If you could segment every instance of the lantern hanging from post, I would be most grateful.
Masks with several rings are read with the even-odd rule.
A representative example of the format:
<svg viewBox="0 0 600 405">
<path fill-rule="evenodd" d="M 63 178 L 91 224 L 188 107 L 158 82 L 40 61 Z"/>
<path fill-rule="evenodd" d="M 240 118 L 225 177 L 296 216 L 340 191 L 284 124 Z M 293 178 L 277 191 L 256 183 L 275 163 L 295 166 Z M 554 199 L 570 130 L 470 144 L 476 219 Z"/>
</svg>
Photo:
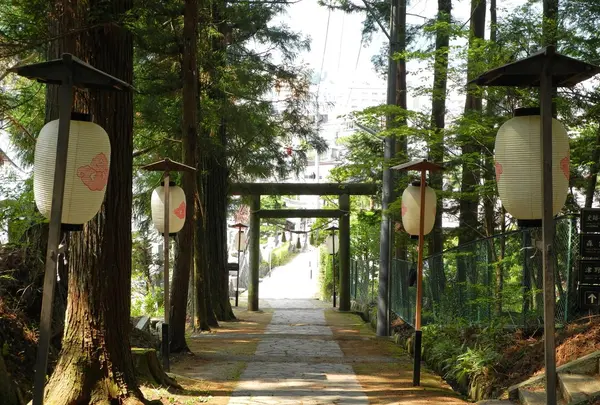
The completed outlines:
<svg viewBox="0 0 600 405">
<path fill-rule="evenodd" d="M 337 234 L 333 234 L 332 236 L 331 234 L 327 236 L 326 241 L 326 245 L 328 252 L 330 255 L 335 254 L 338 252 L 339 248 L 339 239 Z"/>
<path fill-rule="evenodd" d="M 73 113 L 71 119 L 69 135 L 62 215 L 61 220 L 63 229 L 70 230 L 80 230 L 83 224 L 89 221 L 98 213 L 104 199 L 109 172 L 111 148 L 109 138 L 107 134 L 102 127 L 90 121 L 89 115 Z M 36 205 L 43 216 L 49 219 L 51 210 L 58 134 L 59 120 L 54 120 L 47 123 L 41 130 L 36 143 L 34 162 L 34 184 L 33 188 Z"/>
<path fill-rule="evenodd" d="M 402 210 L 401 214 L 403 227 L 409 235 L 419 236 L 421 198 L 420 197 L 420 181 L 415 181 L 405 189 L 402 195 Z M 435 221 L 436 213 L 436 195 L 434 190 L 426 185 L 425 190 L 424 230 L 423 234 L 426 235 L 432 231 Z"/>
<path fill-rule="evenodd" d="M 169 226 L 169 234 L 174 234 L 180 231 L 185 223 L 186 215 L 186 198 L 183 190 L 179 187 L 175 185 L 175 182 L 169 182 L 169 205 L 170 209 Z M 153 190 L 151 201 L 151 210 L 153 223 L 160 234 L 164 233 L 164 186 L 162 185 Z"/>
<path fill-rule="evenodd" d="M 540 108 L 523 108 L 515 110 L 514 117 L 502 125 L 498 132 L 495 143 L 495 165 L 496 179 L 499 196 L 505 209 L 523 225 L 541 226 L 542 210 L 542 190 L 541 173 L 542 169 L 540 145 Z M 569 140 L 568 135 L 563 125 L 558 120 L 552 119 L 552 167 L 553 215 L 558 214 L 564 205 L 568 194 L 570 157 Z"/>
</svg>

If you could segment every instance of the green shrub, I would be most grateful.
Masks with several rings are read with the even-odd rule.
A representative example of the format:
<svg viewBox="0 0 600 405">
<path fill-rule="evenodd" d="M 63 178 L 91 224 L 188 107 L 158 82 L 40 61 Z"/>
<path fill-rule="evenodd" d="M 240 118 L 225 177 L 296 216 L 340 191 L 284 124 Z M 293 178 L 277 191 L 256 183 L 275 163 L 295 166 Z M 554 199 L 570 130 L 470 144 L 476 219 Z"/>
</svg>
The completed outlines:
<svg viewBox="0 0 600 405">
<path fill-rule="evenodd" d="M 325 246 L 321 246 L 319 251 L 320 255 L 320 274 L 321 296 L 323 300 L 328 301 L 330 300 L 333 294 L 333 282 L 332 259 L 330 255 L 329 255 Z M 339 296 L 339 262 L 337 254 L 336 257 L 336 285 L 337 283 L 336 290 Z"/>
</svg>

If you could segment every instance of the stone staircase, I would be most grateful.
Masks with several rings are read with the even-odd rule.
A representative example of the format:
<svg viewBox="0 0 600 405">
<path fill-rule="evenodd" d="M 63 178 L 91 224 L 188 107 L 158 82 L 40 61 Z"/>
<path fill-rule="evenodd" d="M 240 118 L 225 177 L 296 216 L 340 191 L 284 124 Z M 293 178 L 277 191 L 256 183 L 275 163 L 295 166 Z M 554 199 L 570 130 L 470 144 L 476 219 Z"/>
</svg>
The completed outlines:
<svg viewBox="0 0 600 405">
<path fill-rule="evenodd" d="M 600 404 L 600 350 L 557 368 L 558 381 L 557 388 L 558 405 Z M 540 375 L 508 388 L 509 400 L 486 400 L 478 402 L 479 405 L 506 405 L 510 404 L 533 405 L 546 405 L 545 375 Z"/>
</svg>

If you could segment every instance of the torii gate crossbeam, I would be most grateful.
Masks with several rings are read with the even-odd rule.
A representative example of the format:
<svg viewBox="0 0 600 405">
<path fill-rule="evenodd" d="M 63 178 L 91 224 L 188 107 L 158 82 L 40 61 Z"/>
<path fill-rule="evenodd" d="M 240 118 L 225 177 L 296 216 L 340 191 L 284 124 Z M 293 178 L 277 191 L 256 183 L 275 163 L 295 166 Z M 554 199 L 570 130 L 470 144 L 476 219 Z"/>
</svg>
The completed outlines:
<svg viewBox="0 0 600 405">
<path fill-rule="evenodd" d="M 339 225 L 340 283 L 340 311 L 350 311 L 350 195 L 372 195 L 376 193 L 376 185 L 365 183 L 350 183 L 346 184 L 334 183 L 319 183 L 315 184 L 297 183 L 237 183 L 230 186 L 230 195 L 249 195 L 251 199 L 250 206 L 249 248 L 250 252 L 250 280 L 248 292 L 248 311 L 259 311 L 259 273 L 260 241 L 260 218 L 339 218 Z M 339 209 L 297 209 L 261 210 L 260 201 L 260 195 L 337 195 L 339 199 Z"/>
</svg>

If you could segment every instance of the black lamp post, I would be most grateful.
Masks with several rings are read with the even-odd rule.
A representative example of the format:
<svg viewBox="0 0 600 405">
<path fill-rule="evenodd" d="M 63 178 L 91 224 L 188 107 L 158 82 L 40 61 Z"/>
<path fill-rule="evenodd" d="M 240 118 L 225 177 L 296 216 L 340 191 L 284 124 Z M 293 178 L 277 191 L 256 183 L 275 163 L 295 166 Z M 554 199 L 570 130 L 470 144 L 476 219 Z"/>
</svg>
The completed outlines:
<svg viewBox="0 0 600 405">
<path fill-rule="evenodd" d="M 336 232 L 339 228 L 333 225 L 325 230 L 330 231 L 330 235 L 328 237 L 327 247 L 328 251 L 332 258 L 333 287 L 333 307 L 335 308 L 337 305 L 337 298 L 335 270 L 335 255 L 339 248 L 339 243 L 336 245 L 335 241 L 336 237 L 335 230 Z"/>
<path fill-rule="evenodd" d="M 237 241 L 237 253 L 238 251 L 237 260 L 237 265 L 238 263 L 236 274 L 236 286 L 235 303 L 235 307 L 238 307 L 239 287 L 239 283 L 240 261 L 240 256 L 242 251 L 241 247 L 241 243 L 242 237 L 244 230 L 248 228 L 248 226 L 241 223 L 237 223 L 229 227 L 239 229 L 236 237 Z"/>
<path fill-rule="evenodd" d="M 540 180 L 542 185 L 542 222 L 543 244 L 543 274 L 545 369 L 547 401 L 547 405 L 556 405 L 555 320 L 555 304 L 554 255 L 553 240 L 555 231 L 553 209 L 552 154 L 552 89 L 556 87 L 571 87 L 600 73 L 600 67 L 556 53 L 554 46 L 547 46 L 540 51 L 524 59 L 496 68 L 485 73 L 470 82 L 482 86 L 539 87 L 541 125 L 540 132 L 540 148 L 542 156 L 542 175 Z"/>
<path fill-rule="evenodd" d="M 56 281 L 56 267 L 58 263 L 60 235 L 66 172 L 71 114 L 71 110 L 73 106 L 73 87 L 107 90 L 130 91 L 133 87 L 125 82 L 97 69 L 66 52 L 62 58 L 45 62 L 16 67 L 8 70 L 19 75 L 43 83 L 59 85 L 59 125 L 56 146 L 56 156 L 49 230 L 46 257 L 39 339 L 34 384 L 33 405 L 42 405 L 46 380 L 47 362 L 50 339 L 54 290 Z"/>
</svg>

